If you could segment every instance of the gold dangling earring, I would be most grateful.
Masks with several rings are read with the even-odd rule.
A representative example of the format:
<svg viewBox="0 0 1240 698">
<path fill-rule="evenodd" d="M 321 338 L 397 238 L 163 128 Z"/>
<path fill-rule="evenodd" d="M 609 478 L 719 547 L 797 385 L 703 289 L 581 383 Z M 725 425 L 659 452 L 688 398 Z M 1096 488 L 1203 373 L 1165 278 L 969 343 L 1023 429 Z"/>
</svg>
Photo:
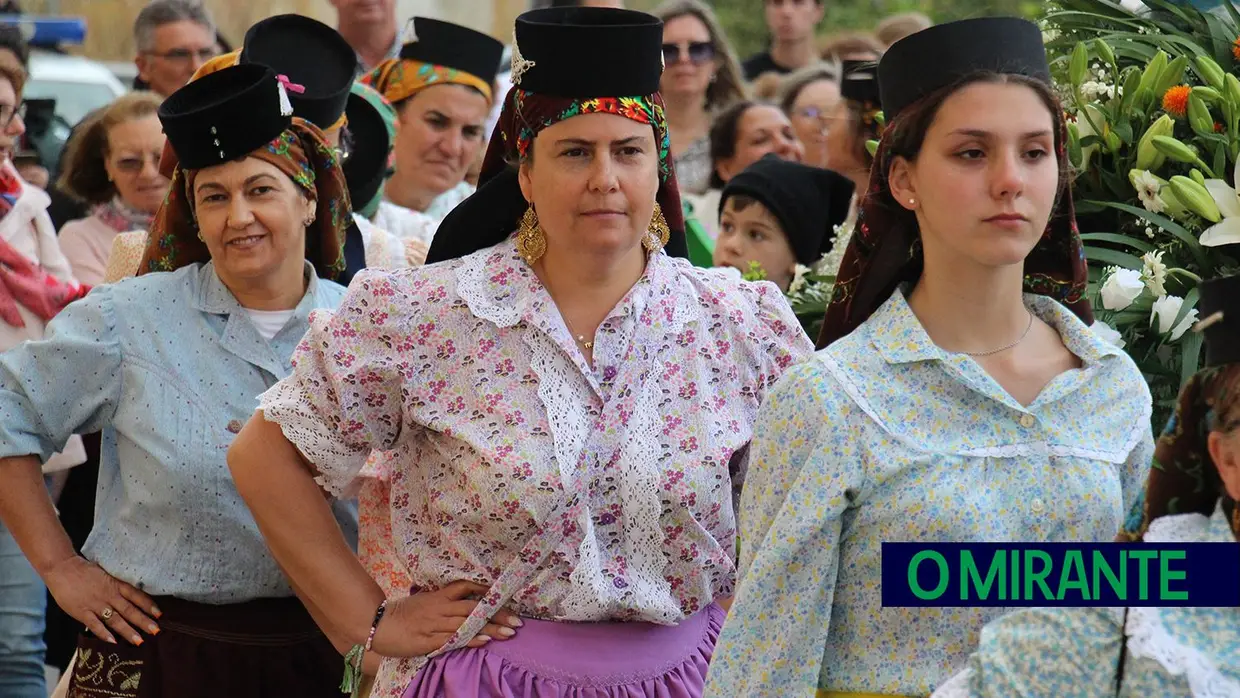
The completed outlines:
<svg viewBox="0 0 1240 698">
<path fill-rule="evenodd" d="M 520 220 L 516 238 L 516 246 L 519 254 L 529 265 L 533 265 L 546 252 L 546 237 L 539 224 L 536 212 L 531 204 Z"/>
<path fill-rule="evenodd" d="M 643 246 L 648 252 L 653 253 L 657 252 L 665 247 L 670 237 L 670 229 L 660 205 L 656 202 L 653 211 L 652 219 L 648 228 L 647 234 L 643 238 Z"/>
</svg>

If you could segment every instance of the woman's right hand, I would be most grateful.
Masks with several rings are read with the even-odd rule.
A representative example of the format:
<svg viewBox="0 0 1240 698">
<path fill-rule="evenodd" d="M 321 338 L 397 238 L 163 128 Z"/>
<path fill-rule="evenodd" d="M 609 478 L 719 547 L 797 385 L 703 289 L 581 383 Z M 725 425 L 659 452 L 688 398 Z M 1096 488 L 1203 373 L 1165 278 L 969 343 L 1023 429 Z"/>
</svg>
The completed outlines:
<svg viewBox="0 0 1240 698">
<path fill-rule="evenodd" d="M 149 634 L 158 634 L 159 628 L 151 616 L 159 617 L 160 612 L 151 598 L 135 587 L 112 577 L 98 565 L 79 556 L 73 556 L 53 566 L 47 573 L 44 580 L 50 592 L 62 609 L 105 642 L 116 643 L 113 631 L 136 646 L 144 642 L 135 627 Z"/>
<path fill-rule="evenodd" d="M 436 591 L 423 592 L 389 603 L 372 643 L 372 651 L 381 656 L 402 658 L 428 655 L 443 646 L 469 617 L 488 587 L 459 579 Z M 467 643 L 466 647 L 481 647 L 493 640 L 507 640 L 513 636 L 522 623 L 516 614 L 505 609 L 499 611 L 481 631 Z"/>
</svg>

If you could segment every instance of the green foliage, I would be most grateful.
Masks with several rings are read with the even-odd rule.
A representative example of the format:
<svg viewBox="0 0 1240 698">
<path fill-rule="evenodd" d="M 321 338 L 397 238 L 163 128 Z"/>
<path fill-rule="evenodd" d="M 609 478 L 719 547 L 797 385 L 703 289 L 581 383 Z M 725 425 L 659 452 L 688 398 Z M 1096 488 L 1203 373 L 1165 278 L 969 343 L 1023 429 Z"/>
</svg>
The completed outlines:
<svg viewBox="0 0 1240 698">
<path fill-rule="evenodd" d="M 1237 270 L 1237 219 L 1226 216 L 1240 205 L 1234 173 L 1240 148 L 1240 83 L 1233 48 L 1240 30 L 1240 13 L 1230 6 L 1213 14 L 1172 0 L 1142 0 L 1148 9 L 1136 14 L 1109 0 L 1055 0 L 1043 20 L 1052 72 L 1070 118 L 1068 151 L 1077 174 L 1074 184 L 1079 219 L 1091 270 L 1091 297 L 1098 319 L 1113 327 L 1146 377 L 1155 401 L 1155 428 L 1167 419 L 1181 384 L 1200 366 L 1201 336 L 1187 329 L 1194 319 L 1200 281 Z"/>
</svg>

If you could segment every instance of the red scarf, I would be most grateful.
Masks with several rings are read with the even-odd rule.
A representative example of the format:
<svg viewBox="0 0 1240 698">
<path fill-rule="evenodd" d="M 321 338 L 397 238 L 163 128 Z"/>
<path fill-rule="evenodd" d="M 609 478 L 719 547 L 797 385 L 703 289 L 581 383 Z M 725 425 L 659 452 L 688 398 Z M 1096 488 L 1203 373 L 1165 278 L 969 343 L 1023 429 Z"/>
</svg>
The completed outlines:
<svg viewBox="0 0 1240 698">
<path fill-rule="evenodd" d="M 19 304 L 47 322 L 68 304 L 82 297 L 90 290 L 87 286 L 60 281 L 22 254 L 6 241 L 0 239 L 0 320 L 11 327 L 24 328 L 26 324 L 18 310 Z M 0 166 L 0 214 L 8 215 L 18 198 L 23 194 L 25 185 L 15 171 L 10 162 L 6 160 Z"/>
</svg>

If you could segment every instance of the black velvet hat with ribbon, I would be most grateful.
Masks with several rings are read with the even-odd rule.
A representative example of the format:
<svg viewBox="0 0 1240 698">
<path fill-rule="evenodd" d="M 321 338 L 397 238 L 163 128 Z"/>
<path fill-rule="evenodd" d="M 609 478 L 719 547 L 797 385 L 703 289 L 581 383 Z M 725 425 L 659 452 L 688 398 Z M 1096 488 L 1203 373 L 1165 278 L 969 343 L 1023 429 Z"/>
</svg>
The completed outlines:
<svg viewBox="0 0 1240 698">
<path fill-rule="evenodd" d="M 184 86 L 165 99 L 158 109 L 158 115 L 169 143 L 176 155 L 182 169 L 201 169 L 239 159 L 268 144 L 290 126 L 292 118 L 291 111 L 282 108 L 280 85 L 270 67 L 257 64 L 244 64 L 209 74 Z"/>
<path fill-rule="evenodd" d="M 1199 287 L 1200 299 L 1197 307 L 1206 348 L 1205 365 L 1209 368 L 1226 364 L 1240 363 L 1240 274 L 1206 280 Z"/>
<path fill-rule="evenodd" d="M 418 61 L 461 71 L 474 76 L 488 84 L 493 83 L 499 70 L 504 47 L 502 43 L 489 35 L 452 23 L 424 17 L 413 17 L 412 22 L 415 38 L 402 46 L 399 55 L 401 59 Z"/>
<path fill-rule="evenodd" d="M 309 17 L 295 14 L 285 14 L 271 17 L 256 23 L 246 32 L 239 63 L 255 63 L 268 66 L 278 75 L 285 75 L 289 83 L 288 94 L 295 114 L 323 130 L 329 130 L 336 126 L 344 114 L 357 65 L 356 54 L 342 36 L 333 28 Z"/>
<path fill-rule="evenodd" d="M 878 79 L 881 86 L 881 101 L 886 123 L 893 123 L 901 110 L 925 96 L 953 84 L 970 74 L 985 71 L 1023 75 L 1050 83 L 1050 73 L 1041 32 L 1037 25 L 1024 19 L 1009 17 L 990 17 L 960 21 L 934 26 L 905 37 L 894 44 L 885 53 L 878 67 Z"/>
<path fill-rule="evenodd" d="M 850 179 L 834 171 L 783 160 L 769 153 L 733 177 L 721 192 L 719 211 L 720 215 L 729 198 L 738 195 L 745 195 L 761 203 L 778 221 L 799 263 L 808 266 L 817 262 L 831 247 L 833 229 L 847 218 L 855 185 Z"/>
</svg>

